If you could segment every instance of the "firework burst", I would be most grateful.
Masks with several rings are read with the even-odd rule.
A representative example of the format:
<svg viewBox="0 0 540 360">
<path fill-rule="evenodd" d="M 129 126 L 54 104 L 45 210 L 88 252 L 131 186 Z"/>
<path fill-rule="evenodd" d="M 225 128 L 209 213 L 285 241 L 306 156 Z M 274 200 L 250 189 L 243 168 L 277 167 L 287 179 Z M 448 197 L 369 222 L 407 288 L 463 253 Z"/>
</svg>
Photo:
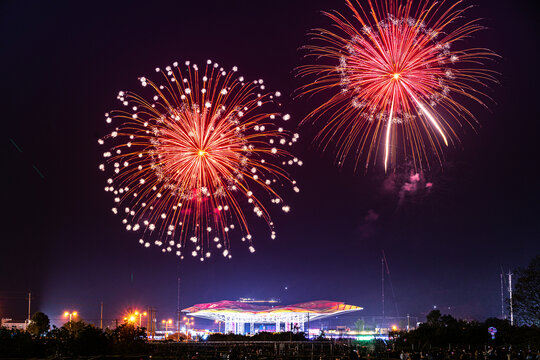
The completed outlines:
<svg viewBox="0 0 540 360">
<path fill-rule="evenodd" d="M 203 260 L 211 256 L 211 247 L 217 248 L 226 257 L 230 257 L 230 236 L 234 231 L 247 243 L 251 252 L 255 251 L 245 208 L 250 208 L 254 216 L 262 218 L 269 226 L 271 239 L 275 239 L 276 233 L 265 202 L 270 202 L 287 212 L 291 210 L 277 190 L 287 183 L 298 193 L 298 188 L 284 167 L 303 164 L 284 149 L 298 140 L 298 134 L 291 134 L 275 123 L 288 120 L 290 115 L 277 112 L 279 92 L 271 93 L 266 90 L 262 80 L 248 82 L 241 76 L 237 76 L 237 68 L 227 71 L 209 60 L 203 72 L 194 64 L 186 61 L 183 72 L 177 62 L 163 69 L 156 68 L 156 72 L 163 75 L 161 85 L 143 77 L 139 79 L 143 87 L 150 88 L 151 94 L 148 98 L 126 91 L 119 92 L 118 99 L 127 109 L 105 114 L 107 123 L 113 125 L 113 130 L 98 142 L 103 145 L 106 141 L 112 143 L 110 150 L 103 152 L 106 162 L 98 167 L 103 171 L 111 171 L 112 175 L 107 181 L 105 191 L 113 194 L 115 204 L 112 211 L 122 217 L 122 222 L 128 231 L 139 233 L 139 243 L 148 248 L 153 244 L 182 258 L 186 252 Z M 187 250 L 187 244 L 192 244 L 192 248 Z"/>
<path fill-rule="evenodd" d="M 319 62 L 298 68 L 298 75 L 315 79 L 298 90 L 301 95 L 312 95 L 320 92 L 333 91 L 333 95 L 308 115 L 304 121 L 316 120 L 325 122 L 316 138 L 325 149 L 331 141 L 337 144 L 337 158 L 340 165 L 349 156 L 356 158 L 356 166 L 364 159 L 366 167 L 382 160 L 385 170 L 396 163 L 399 157 L 414 162 L 415 167 L 429 166 L 429 160 L 433 155 L 442 163 L 443 149 L 458 140 L 455 128 L 466 123 L 474 127 L 476 120 L 464 104 L 471 101 L 485 105 L 483 99 L 489 98 L 479 89 L 485 88 L 487 83 L 496 81 L 494 72 L 486 68 L 483 62 L 495 56 L 490 50 L 479 48 L 460 49 L 464 39 L 484 28 L 474 20 L 460 24 L 467 8 L 460 8 L 461 0 L 446 6 L 445 1 L 418 0 L 415 7 L 413 1 L 388 0 L 382 1 L 368 0 L 368 7 L 345 0 L 353 15 L 351 20 L 337 12 L 325 13 L 333 23 L 335 31 L 317 29 L 311 33 L 314 44 L 305 47 Z"/>
</svg>

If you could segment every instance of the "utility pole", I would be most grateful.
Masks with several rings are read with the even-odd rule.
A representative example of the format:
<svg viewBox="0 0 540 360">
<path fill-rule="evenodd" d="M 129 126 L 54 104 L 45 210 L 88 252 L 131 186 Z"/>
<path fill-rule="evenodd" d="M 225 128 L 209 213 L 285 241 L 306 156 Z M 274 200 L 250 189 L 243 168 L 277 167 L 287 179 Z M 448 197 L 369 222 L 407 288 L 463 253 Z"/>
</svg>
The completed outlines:
<svg viewBox="0 0 540 360">
<path fill-rule="evenodd" d="M 384 289 L 384 257 L 382 257 L 381 260 L 381 272 L 382 290 L 382 319 L 381 330 L 384 325 L 385 319 L 385 308 Z"/>
<path fill-rule="evenodd" d="M 503 274 L 501 271 L 500 278 L 500 282 L 501 300 L 501 319 L 505 320 L 504 309 L 504 283 Z"/>
<path fill-rule="evenodd" d="M 31 292 L 28 292 L 28 323 L 30 322 L 31 318 Z"/>
<path fill-rule="evenodd" d="M 180 321 L 181 317 L 180 304 L 180 277 L 178 277 L 177 282 L 177 329 L 178 339 L 176 340 L 180 341 Z"/>
<path fill-rule="evenodd" d="M 101 309 L 100 318 L 100 329 L 103 330 L 103 302 L 102 300 L 100 304 Z"/>
<path fill-rule="evenodd" d="M 148 307 L 147 315 L 148 313 L 147 320 L 146 333 L 147 339 L 149 338 L 150 324 L 151 319 L 152 315 L 151 311 L 149 310 L 152 308 Z"/>
<path fill-rule="evenodd" d="M 148 325 L 147 330 L 147 337 L 148 339 L 151 335 L 151 338 L 153 341 L 155 337 L 156 323 L 156 308 L 152 307 L 148 307 L 148 314 L 147 321 Z"/>
<path fill-rule="evenodd" d="M 512 283 L 512 276 L 513 274 L 509 271 L 508 275 L 509 279 L 509 294 L 510 312 L 510 321 L 512 326 L 514 325 L 513 308 L 513 302 Z"/>
</svg>

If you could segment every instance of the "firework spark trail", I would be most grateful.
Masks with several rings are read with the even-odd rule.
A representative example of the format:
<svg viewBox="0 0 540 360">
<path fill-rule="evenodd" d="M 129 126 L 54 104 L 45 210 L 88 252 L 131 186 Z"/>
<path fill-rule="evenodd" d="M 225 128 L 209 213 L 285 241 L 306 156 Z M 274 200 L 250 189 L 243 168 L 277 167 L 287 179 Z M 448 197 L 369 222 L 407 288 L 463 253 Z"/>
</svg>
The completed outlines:
<svg viewBox="0 0 540 360">
<path fill-rule="evenodd" d="M 403 87 L 407 92 L 411 98 L 416 103 L 418 107 L 421 111 L 430 121 L 439 133 L 443 140 L 446 146 L 448 146 L 448 142 L 443 130 L 441 128 L 438 122 L 435 118 L 425 107 L 417 98 L 414 94 L 406 84 L 403 84 Z M 386 161 L 385 163 L 385 169 L 386 167 Z"/>
<path fill-rule="evenodd" d="M 143 233 L 139 242 L 146 247 L 151 247 L 151 240 L 165 252 L 175 252 L 180 258 L 184 257 L 187 238 L 193 243 L 192 255 L 202 261 L 212 255 L 209 248 L 211 243 L 227 257 L 231 258 L 229 233 L 235 229 L 242 234 L 242 241 L 247 241 L 251 252 L 255 251 L 247 217 L 242 202 L 247 202 L 257 217 L 263 218 L 269 226 L 272 240 L 277 236 L 265 203 L 266 199 L 288 212 L 290 208 L 274 188 L 285 182 L 290 183 L 294 191 L 300 191 L 283 167 L 303 164 L 282 147 L 293 145 L 299 138 L 298 134 L 291 134 L 276 123 L 279 117 L 285 122 L 291 115 L 267 111 L 280 105 L 275 100 L 281 93 L 268 93 L 262 80 L 248 82 L 236 75 L 237 67 L 228 72 L 209 60 L 202 74 L 196 64 L 185 63 L 186 69 L 183 73 L 177 63 L 155 71 L 163 75 L 163 84 L 156 83 L 144 77 L 139 78 L 142 86 L 152 88 L 153 96 L 151 101 L 132 92 L 119 91 L 118 98 L 129 110 L 106 113 L 106 123 L 119 123 L 111 133 L 98 141 L 102 146 L 106 140 L 113 143 L 111 150 L 103 152 L 107 162 L 98 167 L 103 171 L 111 169 L 114 174 L 107 181 L 106 191 L 114 194 L 115 206 L 112 213 L 125 213 L 122 221 L 128 231 Z"/>
<path fill-rule="evenodd" d="M 394 107 L 394 99 L 393 97 L 391 108 L 389 114 L 389 118 L 387 126 L 386 136 L 385 143 L 385 156 L 384 163 L 385 171 L 387 171 L 387 167 L 389 152 L 390 139 L 391 129 L 392 119 Z"/>
<path fill-rule="evenodd" d="M 319 28 L 310 33 L 313 44 L 304 47 L 309 51 L 307 55 L 317 58 L 317 63 L 300 66 L 297 70 L 298 76 L 313 79 L 298 90 L 299 95 L 313 95 L 323 92 L 331 93 L 330 98 L 314 109 L 302 122 L 324 122 L 316 138 L 325 150 L 331 142 L 337 144 L 337 160 L 341 165 L 348 156 L 355 156 L 356 167 L 364 157 L 366 167 L 377 162 L 377 155 L 381 145 L 385 172 L 391 164 L 396 167 L 398 156 L 413 161 L 415 167 L 429 166 L 429 158 L 433 153 L 442 164 L 443 149 L 459 140 L 454 128 L 466 123 L 474 127 L 475 118 L 463 103 L 464 98 L 485 106 L 483 99 L 490 99 L 480 89 L 490 82 L 496 82 L 496 73 L 485 67 L 484 60 L 493 60 L 496 55 L 489 50 L 480 48 L 454 49 L 463 46 L 463 40 L 484 28 L 475 20 L 463 23 L 464 14 L 469 7 L 459 8 L 461 1 L 450 4 L 428 0 L 407 1 L 395 0 L 368 1 L 368 7 L 362 7 L 359 1 L 345 0 L 353 15 L 352 20 L 337 12 L 323 13 L 332 21 L 336 32 Z"/>
</svg>

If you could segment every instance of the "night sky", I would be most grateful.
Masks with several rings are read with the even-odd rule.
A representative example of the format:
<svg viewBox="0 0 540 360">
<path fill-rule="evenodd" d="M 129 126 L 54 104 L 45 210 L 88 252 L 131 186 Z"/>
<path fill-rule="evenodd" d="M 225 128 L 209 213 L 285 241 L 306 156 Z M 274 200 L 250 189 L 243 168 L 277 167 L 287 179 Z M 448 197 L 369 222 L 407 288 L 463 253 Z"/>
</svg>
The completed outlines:
<svg viewBox="0 0 540 360">
<path fill-rule="evenodd" d="M 502 57 L 489 66 L 500 73 L 500 85 L 492 85 L 486 92 L 494 99 L 488 111 L 477 105 L 470 106 L 482 125 L 476 132 L 464 128 L 461 147 L 449 149 L 444 168 L 424 172 L 419 191 L 403 192 L 410 169 L 402 165 L 394 175 L 385 175 L 381 165 L 366 172 L 335 166 L 332 150 L 322 154 L 311 141 L 315 130 L 309 126 L 300 129 L 301 142 L 291 150 L 303 160 L 305 166 L 291 170 L 302 191 L 288 196 L 291 213 L 273 212 L 278 238 L 270 241 L 264 222 L 250 215 L 257 252 L 253 255 L 237 238 L 232 241 L 233 259 L 216 256 L 203 263 L 189 255 L 181 264 L 173 254 L 163 254 L 155 248 L 144 249 L 111 212 L 112 197 L 103 191 L 106 176 L 97 169 L 103 150 L 96 141 L 108 131 L 102 114 L 119 106 L 116 96 L 119 90 L 140 90 L 138 76 L 155 76 L 154 67 L 190 60 L 201 65 L 209 58 L 228 68 L 236 65 L 248 80 L 263 78 L 268 88 L 283 92 L 283 104 L 297 124 L 317 104 L 316 99 L 292 99 L 294 91 L 303 81 L 294 77 L 294 68 L 304 63 L 300 47 L 307 42 L 309 29 L 329 24 L 319 11 L 334 9 L 349 14 L 341 0 L 256 1 L 87 2 L 4 1 L 0 6 L 3 134 L 2 139 L 2 238 L 0 244 L 0 316 L 21 319 L 26 316 L 26 292 L 33 293 L 33 311 L 42 310 L 55 320 L 65 310 L 78 310 L 84 320 L 98 319 L 100 300 L 105 303 L 105 319 L 119 318 L 126 307 L 156 306 L 159 318 L 173 317 L 177 304 L 177 277 L 181 278 L 181 308 L 197 303 L 244 297 L 279 298 L 286 304 L 319 299 L 342 301 L 364 307 L 363 315 L 381 315 L 381 251 L 386 252 L 395 298 L 386 279 L 387 316 L 404 315 L 425 316 L 434 306 L 457 317 L 482 319 L 500 315 L 500 270 L 525 266 L 540 250 L 538 165 L 539 103 L 538 39 L 539 25 L 533 1 L 476 0 L 468 16 L 485 18 L 482 23 L 489 27 L 466 45 L 490 48 Z M 428 181 L 434 184 L 428 191 L 421 186 Z"/>
</svg>

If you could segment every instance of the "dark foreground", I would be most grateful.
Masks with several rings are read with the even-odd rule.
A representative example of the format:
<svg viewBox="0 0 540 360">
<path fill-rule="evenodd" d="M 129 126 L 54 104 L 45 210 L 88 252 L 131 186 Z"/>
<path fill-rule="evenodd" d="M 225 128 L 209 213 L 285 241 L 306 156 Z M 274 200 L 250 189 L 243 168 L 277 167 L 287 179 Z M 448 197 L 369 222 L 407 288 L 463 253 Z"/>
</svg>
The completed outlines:
<svg viewBox="0 0 540 360">
<path fill-rule="evenodd" d="M 389 341 L 375 340 L 369 341 L 337 340 L 325 339 L 323 334 L 315 341 L 308 340 L 303 333 L 259 333 L 253 336 L 226 334 L 213 334 L 205 341 L 164 341 L 148 341 L 145 329 L 128 324 L 120 325 L 116 328 L 102 330 L 90 324 L 72 321 L 59 328 L 49 329 L 48 318 L 40 327 L 37 316 L 27 331 L 0 329 L 0 358 L 69 359 L 225 359 L 233 360 L 240 359 L 328 359 L 399 360 L 540 360 L 540 328 L 536 326 L 512 326 L 505 320 L 489 319 L 482 323 L 458 320 L 446 315 L 442 316 L 438 311 L 432 311 L 428 316 L 427 321 L 415 330 L 391 332 Z M 492 338 L 488 330 L 491 326 L 497 329 L 496 338 Z"/>
<path fill-rule="evenodd" d="M 153 359 L 162 357 L 169 359 L 285 359 L 359 359 L 363 353 L 365 359 L 368 354 L 367 348 L 360 345 L 347 342 L 315 341 L 295 341 L 291 342 L 285 341 L 278 342 L 268 341 L 258 341 L 250 342 L 238 341 L 234 342 L 226 341 L 213 341 L 207 342 L 156 344 L 153 345 Z M 375 358 L 372 353 L 370 357 Z"/>
<path fill-rule="evenodd" d="M 487 345 L 482 348 L 466 346 L 450 346 L 446 348 L 431 348 L 423 351 L 409 352 L 395 350 L 395 347 L 381 341 L 371 342 L 354 342 L 343 340 L 345 341 L 321 341 L 273 342 L 269 341 L 249 342 L 230 342 L 226 341 L 220 342 L 168 343 L 152 344 L 152 354 L 148 359 L 228 359 L 232 360 L 241 359 L 279 359 L 283 360 L 296 359 L 329 359 L 400 360 L 540 360 L 540 351 L 529 347 L 524 349 L 506 346 L 492 347 Z"/>
<path fill-rule="evenodd" d="M 251 342 L 237 341 L 223 341 L 221 342 L 208 342 L 172 343 L 154 342 L 149 345 L 149 353 L 142 355 L 118 355 L 83 357 L 48 357 L 48 359 L 69 359 L 116 360 L 120 359 L 139 360 L 196 360 L 210 359 L 223 360 L 244 360 L 259 359 L 264 360 L 323 359 L 342 360 L 351 359 L 374 360 L 540 360 L 540 351 L 534 351 L 530 349 L 517 349 L 509 347 L 494 348 L 487 345 L 484 349 L 467 349 L 463 347 L 433 348 L 427 351 L 410 352 L 396 351 L 382 343 L 367 342 L 333 341 L 286 342 L 258 341 Z"/>
</svg>

